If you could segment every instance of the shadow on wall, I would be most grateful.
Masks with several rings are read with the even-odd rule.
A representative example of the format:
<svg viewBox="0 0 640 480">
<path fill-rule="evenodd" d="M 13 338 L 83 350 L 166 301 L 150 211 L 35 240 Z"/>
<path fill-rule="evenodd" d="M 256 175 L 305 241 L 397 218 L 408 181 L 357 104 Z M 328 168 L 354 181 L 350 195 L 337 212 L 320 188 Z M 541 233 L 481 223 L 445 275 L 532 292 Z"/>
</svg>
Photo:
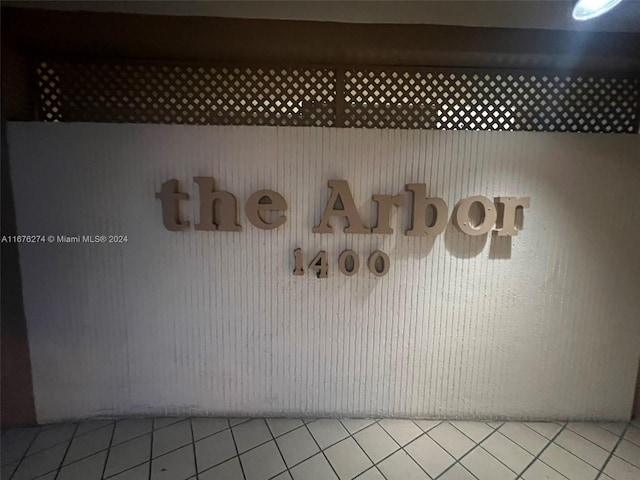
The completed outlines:
<svg viewBox="0 0 640 480">
<path fill-rule="evenodd" d="M 484 251 L 489 235 L 491 235 L 491 239 L 489 253 L 489 259 L 510 259 L 512 250 L 512 236 L 499 236 L 496 231 L 491 231 L 482 235 L 472 236 L 465 234 L 457 227 L 455 219 L 457 214 L 458 207 L 456 204 L 444 234 L 445 246 L 448 252 L 457 258 L 467 259 L 477 256 Z M 472 208 L 469 212 L 469 216 L 472 224 L 476 226 L 481 224 L 484 220 L 484 216 L 482 209 Z M 515 227 L 519 230 L 523 230 L 524 216 L 523 209 L 519 207 L 516 211 Z M 497 203 L 498 213 L 498 219 L 502 218 L 501 206 Z M 501 228 L 502 226 L 499 221 L 495 228 Z"/>
</svg>

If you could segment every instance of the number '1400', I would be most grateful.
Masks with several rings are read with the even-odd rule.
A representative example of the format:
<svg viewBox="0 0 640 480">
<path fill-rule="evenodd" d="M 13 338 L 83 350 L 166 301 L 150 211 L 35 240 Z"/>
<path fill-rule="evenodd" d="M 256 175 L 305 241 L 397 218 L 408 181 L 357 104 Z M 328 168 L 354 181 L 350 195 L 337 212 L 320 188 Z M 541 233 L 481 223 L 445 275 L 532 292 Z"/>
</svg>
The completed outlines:
<svg viewBox="0 0 640 480">
<path fill-rule="evenodd" d="M 315 272 L 318 278 L 327 278 L 329 273 L 328 255 L 326 251 L 319 251 L 306 267 L 303 251 L 299 248 L 294 250 L 293 254 L 294 258 L 294 268 L 293 275 L 304 275 L 307 268 Z M 367 266 L 370 272 L 377 277 L 385 276 L 388 272 L 390 267 L 390 260 L 388 255 L 380 250 L 376 250 L 368 257 Z M 352 250 L 345 250 L 339 255 L 338 262 L 338 269 L 343 275 L 352 276 L 359 272 L 360 264 L 360 259 L 357 253 Z"/>
</svg>

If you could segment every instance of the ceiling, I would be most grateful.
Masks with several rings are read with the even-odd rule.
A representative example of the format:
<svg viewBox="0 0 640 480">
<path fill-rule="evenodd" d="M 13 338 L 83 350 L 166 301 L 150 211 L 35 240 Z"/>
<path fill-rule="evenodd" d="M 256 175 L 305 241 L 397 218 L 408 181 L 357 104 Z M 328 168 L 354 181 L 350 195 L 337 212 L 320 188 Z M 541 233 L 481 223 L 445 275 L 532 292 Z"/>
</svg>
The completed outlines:
<svg viewBox="0 0 640 480">
<path fill-rule="evenodd" d="M 623 32 L 640 32 L 640 0 L 625 0 L 616 8 L 602 17 L 586 22 L 576 22 L 570 15 L 575 0 L 513 0 L 491 1 L 485 0 L 407 1 L 403 0 L 383 1 L 335 1 L 318 0 L 296 1 L 257 1 L 247 0 L 225 1 L 196 1 L 192 0 L 170 1 L 49 1 L 15 0 L 4 1 L 3 5 L 45 9 L 189 16 L 208 16 L 242 18 L 323 21 L 354 23 L 422 24 L 488 27 L 521 28 Z"/>
</svg>

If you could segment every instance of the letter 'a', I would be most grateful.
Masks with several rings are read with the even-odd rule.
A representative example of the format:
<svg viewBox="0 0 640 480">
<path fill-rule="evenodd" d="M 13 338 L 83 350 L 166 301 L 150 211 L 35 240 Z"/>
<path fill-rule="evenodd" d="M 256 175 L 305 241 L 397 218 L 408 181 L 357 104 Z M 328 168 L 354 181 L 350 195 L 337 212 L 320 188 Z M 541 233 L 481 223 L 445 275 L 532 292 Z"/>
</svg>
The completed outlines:
<svg viewBox="0 0 640 480">
<path fill-rule="evenodd" d="M 329 180 L 328 185 L 332 191 L 326 207 L 318 225 L 312 228 L 312 233 L 332 233 L 333 229 L 328 223 L 331 216 L 343 217 L 347 220 L 348 226 L 344 228 L 344 233 L 362 234 L 366 234 L 370 233 L 370 229 L 364 226 L 356 208 L 348 183 L 343 180 Z"/>
</svg>

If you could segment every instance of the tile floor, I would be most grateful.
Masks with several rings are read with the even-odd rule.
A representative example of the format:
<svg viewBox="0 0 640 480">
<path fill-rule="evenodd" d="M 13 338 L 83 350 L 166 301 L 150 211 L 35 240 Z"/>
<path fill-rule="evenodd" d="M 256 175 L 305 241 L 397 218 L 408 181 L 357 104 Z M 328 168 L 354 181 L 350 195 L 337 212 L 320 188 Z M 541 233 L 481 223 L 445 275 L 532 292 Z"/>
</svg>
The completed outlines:
<svg viewBox="0 0 640 480">
<path fill-rule="evenodd" d="M 461 421 L 340 419 L 184 418 L 164 417 L 90 421 L 8 430 L 1 437 L 2 466 L 0 478 L 19 480 L 35 479 L 48 480 L 141 480 L 234 479 L 321 480 L 358 478 L 363 480 L 390 479 L 499 480 L 503 479 L 640 480 L 640 422 L 618 423 L 465 422 Z"/>
</svg>

